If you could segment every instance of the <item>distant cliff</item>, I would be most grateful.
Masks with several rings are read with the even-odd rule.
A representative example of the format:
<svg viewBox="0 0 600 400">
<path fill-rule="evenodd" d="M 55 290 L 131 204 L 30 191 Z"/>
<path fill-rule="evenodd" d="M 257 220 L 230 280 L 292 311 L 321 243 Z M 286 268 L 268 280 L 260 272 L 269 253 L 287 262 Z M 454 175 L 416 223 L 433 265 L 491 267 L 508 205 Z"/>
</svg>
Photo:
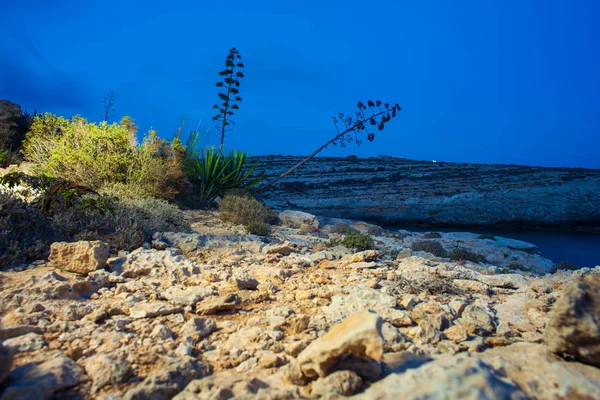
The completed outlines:
<svg viewBox="0 0 600 400">
<path fill-rule="evenodd" d="M 274 208 L 291 208 L 326 216 L 370 220 L 386 224 L 471 225 L 540 226 L 568 228 L 586 226 L 600 226 L 600 170 L 572 168 L 553 168 L 507 165 L 493 165 L 416 161 L 388 157 L 366 158 L 315 158 L 288 177 L 261 193 L 264 200 Z M 302 158 L 288 156 L 254 157 L 259 163 L 259 170 L 272 179 Z"/>
</svg>

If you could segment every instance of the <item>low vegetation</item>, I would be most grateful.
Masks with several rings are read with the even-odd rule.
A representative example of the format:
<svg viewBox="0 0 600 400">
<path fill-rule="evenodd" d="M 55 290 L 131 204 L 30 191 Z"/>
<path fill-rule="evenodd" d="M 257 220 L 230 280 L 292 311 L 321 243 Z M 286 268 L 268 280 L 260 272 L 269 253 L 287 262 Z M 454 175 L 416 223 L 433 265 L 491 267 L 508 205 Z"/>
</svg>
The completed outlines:
<svg viewBox="0 0 600 400">
<path fill-rule="evenodd" d="M 174 198 L 185 185 L 183 167 L 184 148 L 179 140 L 167 141 L 159 138 L 155 131 L 150 131 L 145 135 L 141 144 L 136 145 L 136 136 L 137 128 L 128 117 L 123 118 L 119 124 L 103 122 L 96 124 L 77 116 L 68 120 L 48 113 L 36 116 L 23 144 L 23 154 L 26 160 L 34 164 L 33 172 L 70 181 L 89 188 L 101 194 L 111 194 L 130 198 L 153 197 L 168 199 Z"/>
<path fill-rule="evenodd" d="M 55 241 L 100 240 L 107 242 L 115 253 L 121 250 L 132 250 L 142 245 L 155 231 L 184 231 L 190 228 L 181 210 L 176 206 L 162 199 L 153 198 L 123 199 L 100 195 L 89 189 L 81 187 L 60 179 L 40 179 L 20 173 L 14 173 L 1 178 L 0 203 L 0 267 L 15 263 L 47 258 L 50 244 Z M 24 190 L 17 193 L 14 189 L 18 186 L 30 186 L 30 195 L 25 195 Z"/>
<path fill-rule="evenodd" d="M 343 245 L 347 248 L 357 251 L 361 251 L 375 249 L 375 243 L 373 239 L 370 235 L 359 232 L 352 232 L 345 235 L 339 243 Z"/>
<path fill-rule="evenodd" d="M 559 271 L 560 270 L 564 270 L 571 271 L 581 269 L 582 267 L 575 264 L 567 260 L 563 261 L 559 262 L 561 263 L 554 264 L 551 268 L 549 272 L 551 273 L 555 273 Z"/>
<path fill-rule="evenodd" d="M 266 206 L 257 200 L 249 193 L 237 190 L 225 196 L 219 203 L 219 207 L 221 218 L 224 221 L 239 225 L 243 225 L 249 233 L 263 236 L 268 235 L 270 230 L 267 224 L 275 223 L 275 215 L 272 209 Z"/>
<path fill-rule="evenodd" d="M 415 241 L 411 246 L 411 250 L 416 251 L 424 251 L 432 254 L 437 257 L 445 258 L 448 254 L 446 250 L 438 241 L 432 240 L 421 240 L 419 241 Z"/>
</svg>

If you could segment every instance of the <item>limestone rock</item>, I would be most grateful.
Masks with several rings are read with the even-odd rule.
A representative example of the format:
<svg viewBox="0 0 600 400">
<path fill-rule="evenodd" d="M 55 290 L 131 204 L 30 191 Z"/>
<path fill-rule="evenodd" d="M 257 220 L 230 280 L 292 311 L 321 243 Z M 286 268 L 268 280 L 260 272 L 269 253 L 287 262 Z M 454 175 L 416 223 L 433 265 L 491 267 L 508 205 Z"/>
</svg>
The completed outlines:
<svg viewBox="0 0 600 400">
<path fill-rule="evenodd" d="M 133 373 L 130 365 L 126 360 L 125 354 L 121 353 L 117 354 L 98 354 L 86 359 L 84 364 L 87 375 L 92 379 L 92 391 L 96 392 L 100 389 L 109 384 L 116 385 L 126 382 Z"/>
<path fill-rule="evenodd" d="M 201 302 L 196 305 L 196 312 L 201 315 L 209 315 L 214 314 L 220 311 L 229 310 L 237 308 L 240 306 L 241 302 L 240 298 L 235 294 L 227 294 L 229 295 L 220 296 L 216 298 L 208 298 Z"/>
<path fill-rule="evenodd" d="M 259 284 L 260 283 L 246 272 L 241 270 L 237 270 L 232 276 L 231 279 L 232 283 L 240 290 L 256 290 Z"/>
<path fill-rule="evenodd" d="M 264 254 L 277 254 L 281 255 L 286 256 L 290 255 L 294 250 L 289 244 L 285 243 L 283 244 L 274 244 L 265 246 L 262 250 L 263 255 Z"/>
<path fill-rule="evenodd" d="M 465 356 L 455 356 L 445 355 L 418 368 L 409 370 L 403 373 L 393 373 L 382 380 L 373 384 L 364 392 L 354 397 L 355 399 L 376 400 L 399 398 L 408 400 L 427 399 L 438 399 L 457 400 L 468 399 L 472 400 L 483 399 L 491 399 L 524 400 L 528 398 L 513 382 L 503 380 L 502 375 L 488 364 L 476 358 Z"/>
<path fill-rule="evenodd" d="M 567 362 L 553 353 L 545 345 L 527 343 L 523 342 L 504 347 L 496 347 L 479 354 L 478 357 L 495 368 L 518 385 L 530 398 L 549 399 L 595 399 L 600 398 L 600 369 L 577 362 Z"/>
<path fill-rule="evenodd" d="M 263 380 L 244 374 L 233 374 L 226 372 L 219 372 L 205 378 L 191 381 L 183 391 L 173 398 L 173 400 L 240 399 L 246 400 L 255 399 L 269 399 L 276 400 L 295 399 L 299 398 L 296 391 L 292 389 L 272 388 Z"/>
<path fill-rule="evenodd" d="M 182 311 L 181 307 L 174 306 L 166 302 L 158 301 L 157 302 L 153 302 L 137 303 L 130 311 L 130 316 L 135 319 L 148 318 L 152 318 L 181 312 Z"/>
<path fill-rule="evenodd" d="M 349 264 L 361 262 L 370 262 L 375 261 L 379 258 L 380 254 L 377 250 L 365 250 L 351 255 L 348 261 Z"/>
<path fill-rule="evenodd" d="M 369 311 L 362 311 L 352 315 L 339 324 L 333 327 L 323 336 L 311 343 L 298 357 L 297 366 L 303 375 L 310 378 L 327 376 L 341 355 L 348 353 L 371 358 L 377 361 L 381 361 L 383 354 L 383 339 L 381 331 L 382 320 L 376 313 Z"/>
<path fill-rule="evenodd" d="M 454 342 L 458 343 L 466 341 L 468 339 L 468 335 L 467 330 L 464 326 L 460 325 L 454 325 L 443 331 L 443 335 Z"/>
<path fill-rule="evenodd" d="M 362 380 L 359 375 L 352 371 L 345 370 L 341 371 L 337 371 L 323 378 L 319 378 L 313 385 L 311 393 L 311 397 L 316 398 L 330 398 L 335 395 L 346 396 L 350 396 L 356 393 L 360 388 L 362 384 Z"/>
<path fill-rule="evenodd" d="M 558 354 L 568 356 L 583 362 L 600 367 L 600 274 L 590 274 L 582 278 L 576 278 L 565 287 L 561 297 L 553 306 L 550 315 L 550 320 L 545 332 L 544 341 L 552 351 Z"/>
<path fill-rule="evenodd" d="M 190 381 L 200 378 L 209 373 L 209 368 L 199 361 L 191 357 L 184 356 L 179 359 L 169 359 L 165 361 L 165 365 L 161 368 L 157 369 L 145 378 L 141 384 L 129 390 L 123 398 L 127 400 L 141 400 L 145 399 L 162 400 L 167 400 L 171 399 L 178 393 L 183 390 Z"/>
<path fill-rule="evenodd" d="M 173 286 L 166 289 L 162 294 L 162 296 L 175 306 L 192 306 L 194 305 L 203 299 L 214 294 L 213 289 L 206 287 L 199 286 L 183 287 Z"/>
<path fill-rule="evenodd" d="M 471 304 L 465 308 L 465 310 L 462 314 L 461 321 L 462 325 L 466 328 L 469 333 L 475 335 L 488 335 L 495 332 L 496 326 L 493 313 L 486 307 L 475 304 Z"/>
<path fill-rule="evenodd" d="M 0 342 L 0 387 L 9 374 L 11 369 L 13 358 L 13 353 L 11 349 L 5 348 Z"/>
<path fill-rule="evenodd" d="M 55 351 L 50 353 L 46 353 L 39 357 L 13 370 L 10 374 L 8 383 L 2 397 L 2 400 L 44 398 L 52 398 L 55 392 L 75 386 L 86 379 L 83 368 L 59 351 Z"/>
<path fill-rule="evenodd" d="M 205 338 L 217 329 L 217 325 L 216 322 L 210 319 L 200 318 L 191 318 L 182 326 L 179 332 L 180 336 L 196 336 L 199 338 Z"/>
<path fill-rule="evenodd" d="M 44 339 L 43 335 L 32 332 L 21 336 L 10 339 L 4 341 L 4 346 L 12 350 L 16 353 L 37 350 L 41 349 L 46 343 Z"/>
<path fill-rule="evenodd" d="M 63 270 L 83 275 L 86 275 L 104 267 L 108 258 L 109 250 L 109 245 L 99 241 L 80 241 L 75 243 L 60 242 L 56 242 L 51 245 L 51 252 L 49 257 L 50 265 Z"/>
<path fill-rule="evenodd" d="M 315 215 L 299 211 L 287 210 L 280 213 L 278 217 L 281 222 L 285 225 L 292 228 L 299 228 L 303 226 L 308 226 L 315 229 L 318 229 L 319 223 Z"/>
</svg>

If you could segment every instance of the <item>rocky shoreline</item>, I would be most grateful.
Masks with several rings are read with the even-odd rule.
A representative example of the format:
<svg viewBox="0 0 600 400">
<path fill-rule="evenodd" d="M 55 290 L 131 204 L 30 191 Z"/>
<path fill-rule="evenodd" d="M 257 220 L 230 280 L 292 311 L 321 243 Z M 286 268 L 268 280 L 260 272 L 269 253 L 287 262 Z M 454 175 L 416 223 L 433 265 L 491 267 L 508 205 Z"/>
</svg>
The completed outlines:
<svg viewBox="0 0 600 400">
<path fill-rule="evenodd" d="M 600 267 L 548 273 L 552 263 L 539 255 L 531 244 L 514 240 L 463 233 L 424 234 L 405 231 L 393 232 L 365 223 L 317 217 L 286 211 L 267 238 L 244 234 L 244 228 L 222 222 L 213 211 L 187 211 L 192 233 L 156 233 L 151 242 L 133 251 L 111 255 L 103 242 L 53 243 L 50 258 L 0 272 L 0 394 L 2 399 L 76 398 L 119 399 L 337 399 L 349 397 L 360 399 L 473 399 L 477 398 L 526 399 L 600 398 Z M 348 227 L 372 235 L 376 250 L 354 251 L 334 243 Z M 479 261 L 453 260 L 415 248 L 467 249 L 483 258 Z"/>
<path fill-rule="evenodd" d="M 394 225 L 407 224 L 433 226 L 482 226 L 500 228 L 544 228 L 570 230 L 584 229 L 598 231 L 600 224 L 600 170 L 576 168 L 553 168 L 510 165 L 494 165 L 417 161 L 391 157 L 353 158 L 336 158 L 316 157 L 298 170 L 261 194 L 264 200 L 274 208 L 283 209 L 291 208 L 319 215 L 371 221 L 381 225 Z M 259 163 L 258 172 L 265 173 L 268 179 L 273 179 L 300 160 L 302 157 L 282 156 L 253 157 Z"/>
</svg>

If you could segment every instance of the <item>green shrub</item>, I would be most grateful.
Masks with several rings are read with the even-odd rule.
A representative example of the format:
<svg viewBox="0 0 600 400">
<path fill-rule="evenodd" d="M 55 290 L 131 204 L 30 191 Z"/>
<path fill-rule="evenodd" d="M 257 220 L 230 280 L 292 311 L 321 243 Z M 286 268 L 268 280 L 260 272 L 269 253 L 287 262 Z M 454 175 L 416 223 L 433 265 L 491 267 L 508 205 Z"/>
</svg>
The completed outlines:
<svg viewBox="0 0 600 400">
<path fill-rule="evenodd" d="M 426 240 L 422 241 L 415 241 L 411 246 L 412 251 L 423 251 L 428 252 L 432 254 L 437 257 L 441 257 L 443 258 L 447 257 L 447 252 L 443 246 L 437 241 L 431 240 Z"/>
<path fill-rule="evenodd" d="M 370 235 L 364 234 L 360 232 L 356 232 L 354 233 L 350 233 L 344 236 L 342 240 L 341 239 L 341 244 L 350 249 L 361 251 L 373 249 L 375 248 L 375 243 L 373 239 Z"/>
<path fill-rule="evenodd" d="M 484 234 L 477 236 L 477 239 L 483 240 L 488 239 L 488 240 L 492 240 L 496 241 L 497 240 L 495 236 L 491 235 Z"/>
<path fill-rule="evenodd" d="M 273 223 L 275 219 L 275 215 L 272 209 L 264 205 L 253 197 L 232 195 L 227 195 L 219 202 L 220 218 L 224 221 L 239 225 L 243 225 L 248 229 L 251 224 L 256 223 Z"/>
<path fill-rule="evenodd" d="M 192 132 L 186 150 L 184 161 L 184 168 L 192 188 L 193 204 L 200 207 L 209 207 L 213 205 L 216 198 L 222 196 L 231 189 L 251 189 L 264 180 L 264 176 L 252 176 L 258 164 L 250 166 L 244 151 L 233 151 L 228 154 L 224 154 L 212 149 L 202 149 L 199 153 L 195 150 L 198 132 Z"/>
<path fill-rule="evenodd" d="M 23 156 L 34 164 L 33 172 L 71 181 L 101 193 L 110 193 L 125 197 L 157 197 L 171 199 L 180 191 L 186 181 L 183 171 L 184 148 L 177 139 L 172 142 L 159 139 L 154 131 L 150 131 L 145 137 L 141 145 L 135 145 L 135 128 L 130 118 L 124 117 L 120 124 L 103 122 L 99 124 L 91 123 L 77 116 L 69 120 L 50 114 L 43 114 L 35 117 L 29 132 L 23 145 Z"/>
<path fill-rule="evenodd" d="M 65 204 L 53 211 L 52 220 L 61 236 L 70 237 L 76 240 L 101 240 L 107 242 L 114 251 L 123 250 L 132 250 L 142 245 L 145 239 L 150 238 L 153 233 L 159 231 L 166 231 L 175 232 L 188 230 L 190 227 L 183 214 L 177 207 L 163 200 L 151 198 L 119 200 L 105 196 L 91 195 L 84 195 L 80 197 L 75 197 L 70 204 Z"/>
<path fill-rule="evenodd" d="M 329 248 L 335 247 L 340 245 L 342 244 L 340 240 L 333 238 L 331 239 L 325 243 L 325 246 Z"/>
<path fill-rule="evenodd" d="M 552 266 L 549 272 L 551 273 L 555 273 L 559 271 L 560 270 L 569 270 L 567 271 L 577 270 L 583 268 L 580 266 L 578 266 L 573 263 L 569 261 L 565 260 L 566 261 L 561 261 L 561 262 Z"/>
<path fill-rule="evenodd" d="M 448 257 L 452 260 L 456 261 L 463 260 L 470 261 L 476 263 L 486 263 L 487 261 L 486 257 L 483 255 L 468 249 L 460 247 L 456 247 L 449 252 Z"/>
<path fill-rule="evenodd" d="M 21 159 L 19 154 L 25 135 L 32 123 L 32 116 L 26 112 L 23 113 L 20 106 L 7 100 L 0 100 L 1 106 L 3 113 L 0 123 L 0 167 L 3 168 L 11 164 L 16 164 L 20 163 Z"/>
<path fill-rule="evenodd" d="M 422 238 L 429 239 L 438 239 L 442 237 L 438 232 L 427 232 L 422 235 Z"/>
<path fill-rule="evenodd" d="M 270 233 L 270 229 L 268 225 L 263 222 L 255 221 L 249 223 L 246 227 L 248 233 L 260 236 L 266 236 Z"/>
<path fill-rule="evenodd" d="M 0 191 L 0 269 L 14 263 L 25 262 L 29 260 L 44 259 L 49 255 L 49 245 L 58 238 L 51 225 L 40 211 L 11 194 Z"/>
</svg>

